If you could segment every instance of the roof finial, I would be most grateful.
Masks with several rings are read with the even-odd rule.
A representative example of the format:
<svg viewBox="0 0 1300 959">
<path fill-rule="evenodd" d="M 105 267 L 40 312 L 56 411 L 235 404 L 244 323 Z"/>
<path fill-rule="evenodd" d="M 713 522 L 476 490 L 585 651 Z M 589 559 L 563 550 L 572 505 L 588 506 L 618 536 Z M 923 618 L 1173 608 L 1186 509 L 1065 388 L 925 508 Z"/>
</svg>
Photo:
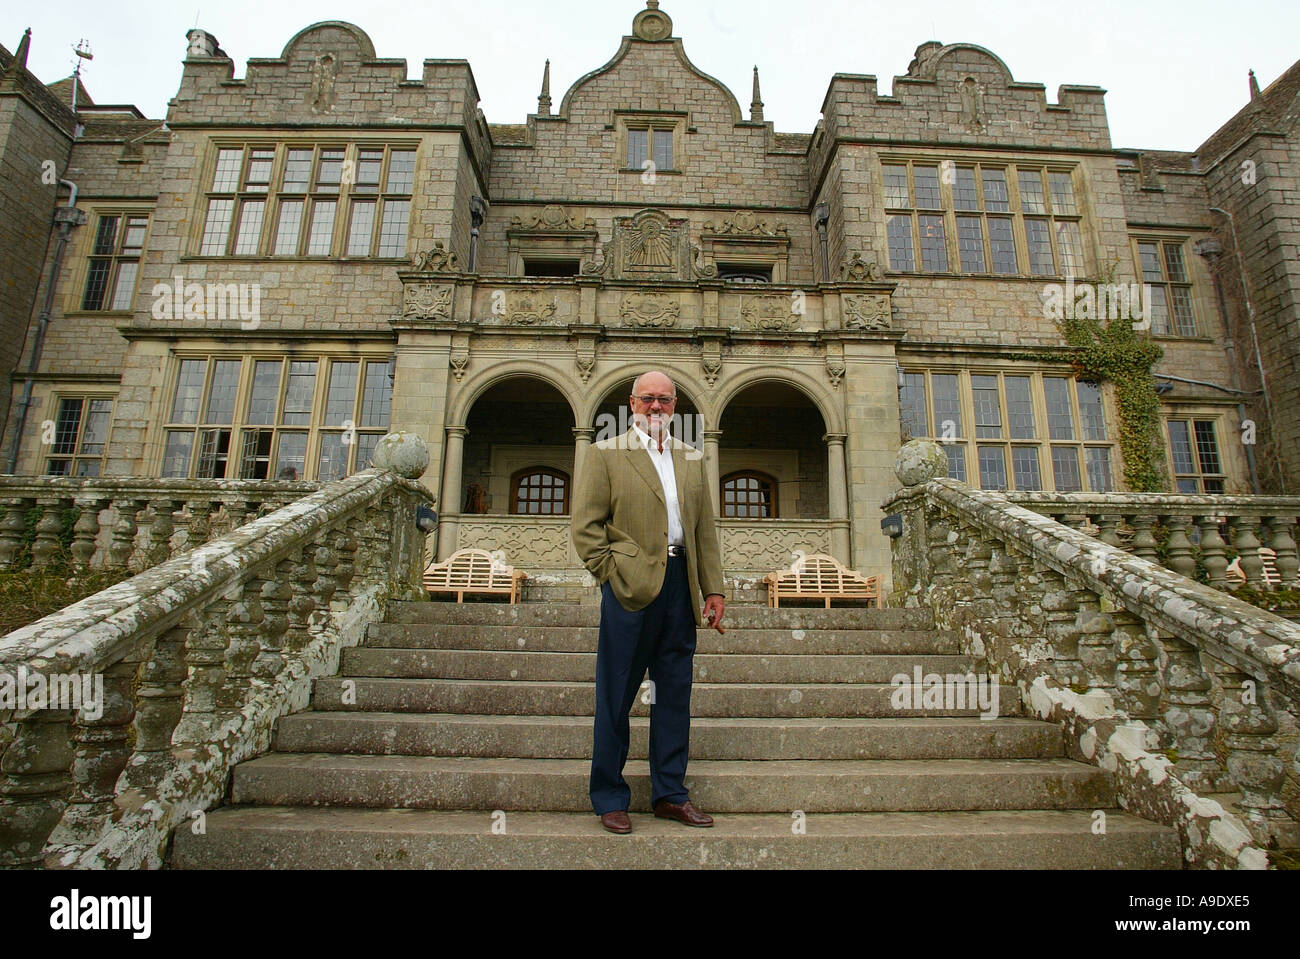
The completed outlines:
<svg viewBox="0 0 1300 959">
<path fill-rule="evenodd" d="M 547 58 L 544 70 L 541 93 L 538 100 L 538 114 L 542 116 L 551 116 L 552 100 L 550 93 L 550 62 Z"/>
<path fill-rule="evenodd" d="M 1250 94 L 1251 100 L 1254 100 L 1260 96 L 1260 88 L 1253 69 L 1249 71 L 1249 78 Z"/>
<path fill-rule="evenodd" d="M 763 110 L 764 106 L 761 98 L 759 70 L 755 64 L 753 75 L 753 100 L 751 104 L 751 122 L 764 122 L 764 116 Z"/>
<path fill-rule="evenodd" d="M 15 52 L 13 63 L 20 67 L 26 67 L 30 45 L 31 29 L 29 26 L 25 31 L 23 36 Z"/>
</svg>

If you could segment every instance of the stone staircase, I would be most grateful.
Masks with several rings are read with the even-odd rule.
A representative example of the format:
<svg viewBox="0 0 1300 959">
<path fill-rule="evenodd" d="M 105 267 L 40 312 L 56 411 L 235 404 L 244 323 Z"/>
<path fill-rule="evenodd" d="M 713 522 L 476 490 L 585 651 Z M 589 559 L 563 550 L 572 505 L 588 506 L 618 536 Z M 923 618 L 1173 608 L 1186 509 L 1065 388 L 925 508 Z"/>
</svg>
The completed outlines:
<svg viewBox="0 0 1300 959">
<path fill-rule="evenodd" d="M 1119 811 L 1108 773 L 1064 757 L 1061 731 L 1051 724 L 1005 715 L 1013 697 L 1003 689 L 1001 718 L 981 720 L 976 709 L 894 711 L 890 681 L 897 673 L 965 673 L 982 665 L 958 653 L 956 636 L 936 632 L 923 610 L 729 608 L 727 635 L 699 634 L 688 784 L 694 803 L 718 819 L 711 830 L 693 829 L 649 815 L 648 706 L 639 701 L 633 711 L 631 757 L 625 774 L 633 792 L 633 835 L 620 838 L 603 832 L 587 800 L 598 607 L 576 605 L 394 604 L 387 623 L 371 626 L 365 647 L 346 650 L 339 677 L 316 682 L 312 711 L 279 720 L 272 753 L 235 768 L 229 805 L 208 814 L 205 834 L 176 830 L 171 867 L 217 869 L 460 868 L 1180 868 L 1180 849 L 1174 831 Z M 1105 834 L 1094 833 L 1097 809 L 1105 813 Z"/>
</svg>

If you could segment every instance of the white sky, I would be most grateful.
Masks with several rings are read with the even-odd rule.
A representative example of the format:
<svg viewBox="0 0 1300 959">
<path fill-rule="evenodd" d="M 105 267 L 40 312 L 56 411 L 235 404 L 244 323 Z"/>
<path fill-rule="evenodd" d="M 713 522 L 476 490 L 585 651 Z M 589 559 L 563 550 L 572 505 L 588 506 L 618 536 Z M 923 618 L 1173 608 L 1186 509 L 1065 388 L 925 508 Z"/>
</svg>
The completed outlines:
<svg viewBox="0 0 1300 959">
<path fill-rule="evenodd" d="M 1192 151 L 1248 100 L 1247 70 L 1253 68 L 1264 88 L 1300 57 L 1300 4 L 1292 0 L 1099 0 L 1066 2 L 1033 0 L 932 0 L 783 2 L 779 0 L 664 0 L 663 5 L 695 66 L 728 84 L 748 115 L 752 65 L 760 67 L 767 116 L 780 132 L 811 133 L 833 72 L 875 74 L 885 94 L 924 40 L 977 43 L 1000 55 L 1018 81 L 1044 83 L 1051 103 L 1063 82 L 1104 87 L 1114 145 Z M 48 83 L 72 73 L 72 47 L 84 36 L 96 55 L 82 79 L 97 103 L 134 103 L 148 116 L 161 118 L 179 84 L 188 28 L 197 25 L 216 35 L 242 78 L 248 58 L 278 56 L 288 39 L 311 22 L 334 19 L 354 22 L 370 35 L 380 58 L 406 58 L 410 76 L 419 78 L 424 58 L 462 58 L 471 62 L 489 123 L 520 123 L 535 109 L 544 59 L 551 58 L 555 108 L 572 82 L 613 57 L 642 0 L 456 0 L 375 0 L 369 3 L 305 2 L 298 0 L 132 0 L 60 0 L 17 11 L 12 4 L 0 20 L 0 41 L 12 52 L 27 25 L 34 29 L 29 68 Z"/>
</svg>

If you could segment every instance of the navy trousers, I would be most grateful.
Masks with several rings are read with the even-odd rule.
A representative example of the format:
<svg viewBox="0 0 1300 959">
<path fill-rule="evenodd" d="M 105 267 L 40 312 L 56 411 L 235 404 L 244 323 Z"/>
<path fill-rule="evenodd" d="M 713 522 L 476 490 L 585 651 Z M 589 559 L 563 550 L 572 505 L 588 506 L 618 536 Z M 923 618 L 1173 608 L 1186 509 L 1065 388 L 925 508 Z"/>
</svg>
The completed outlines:
<svg viewBox="0 0 1300 959">
<path fill-rule="evenodd" d="M 684 782 L 688 759 L 691 697 L 696 631 L 685 558 L 669 558 L 664 584 L 658 597 L 644 610 L 630 613 L 621 606 L 608 583 L 603 586 L 596 677 L 596 708 L 589 798 L 597 815 L 629 809 L 631 793 L 623 774 L 630 747 L 629 713 L 638 696 L 651 700 L 649 755 L 652 785 L 652 805 L 662 800 L 683 804 L 689 797 Z M 644 692 L 641 687 L 648 667 L 652 687 Z"/>
</svg>

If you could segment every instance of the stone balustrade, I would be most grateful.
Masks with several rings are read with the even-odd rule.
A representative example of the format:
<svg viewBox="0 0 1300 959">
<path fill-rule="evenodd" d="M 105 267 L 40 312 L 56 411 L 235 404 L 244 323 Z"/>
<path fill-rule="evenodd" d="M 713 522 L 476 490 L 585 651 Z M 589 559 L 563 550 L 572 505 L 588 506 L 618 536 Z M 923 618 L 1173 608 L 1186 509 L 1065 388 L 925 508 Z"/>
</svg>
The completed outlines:
<svg viewBox="0 0 1300 959">
<path fill-rule="evenodd" d="M 893 547 L 893 604 L 932 608 L 938 628 L 957 631 L 965 652 L 983 658 L 1002 684 L 1016 686 L 1024 712 L 1063 724 L 1070 755 L 1114 771 L 1123 807 L 1179 829 L 1189 866 L 1263 866 L 1263 849 L 1300 846 L 1300 765 L 1296 757 L 1300 728 L 1300 627 L 1017 504 L 1004 494 L 974 490 L 946 478 L 946 459 L 939 446 L 921 441 L 900 452 L 898 474 L 905 487 L 883 505 L 902 522 Z M 1067 515 L 1104 517 L 1103 532 L 1122 511 L 1107 497 Z M 1205 503 L 1171 504 L 1139 515 L 1186 516 L 1173 506 L 1206 512 Z M 1207 795 L 1238 793 L 1240 819 Z M 1217 499 L 1229 516 L 1251 516 L 1244 502 Z M 1272 519 L 1274 504 L 1264 500 L 1256 514 Z M 1043 512 L 1055 510 L 1059 497 L 1052 497 Z"/>
<path fill-rule="evenodd" d="M 1281 589 L 1300 589 L 1300 556 L 1297 551 L 1297 525 L 1300 521 L 1300 497 L 1256 497 L 1171 494 L 1009 493 L 1006 500 L 1047 516 L 1078 530 L 1094 534 L 1100 541 L 1125 550 L 1191 579 L 1202 573 L 1208 583 L 1218 589 L 1231 588 L 1224 575 L 1233 555 L 1239 558 L 1246 585 L 1262 591 L 1271 588 L 1264 575 L 1261 547 L 1273 550 Z"/>
<path fill-rule="evenodd" d="M 76 570 L 96 569 L 140 572 L 225 534 L 320 489 L 322 484 L 215 480 L 204 481 L 121 478 L 0 477 L 0 571 L 29 567 L 37 570 L 65 564 Z M 70 543 L 64 530 L 71 526 Z"/>
<path fill-rule="evenodd" d="M 424 535 L 417 527 L 417 511 L 433 497 L 415 481 L 428 467 L 429 449 L 416 437 L 397 433 L 380 441 L 373 469 L 340 481 L 0 640 L 0 693 L 25 681 L 24 701 L 0 709 L 0 750 L 0 867 L 151 868 L 161 866 L 172 829 L 203 829 L 203 812 L 221 803 L 234 765 L 269 750 L 275 719 L 307 708 L 314 678 L 336 674 L 342 649 L 359 643 L 368 624 L 383 619 L 388 601 L 419 599 Z M 115 540 L 122 558 L 132 537 Z"/>
</svg>

